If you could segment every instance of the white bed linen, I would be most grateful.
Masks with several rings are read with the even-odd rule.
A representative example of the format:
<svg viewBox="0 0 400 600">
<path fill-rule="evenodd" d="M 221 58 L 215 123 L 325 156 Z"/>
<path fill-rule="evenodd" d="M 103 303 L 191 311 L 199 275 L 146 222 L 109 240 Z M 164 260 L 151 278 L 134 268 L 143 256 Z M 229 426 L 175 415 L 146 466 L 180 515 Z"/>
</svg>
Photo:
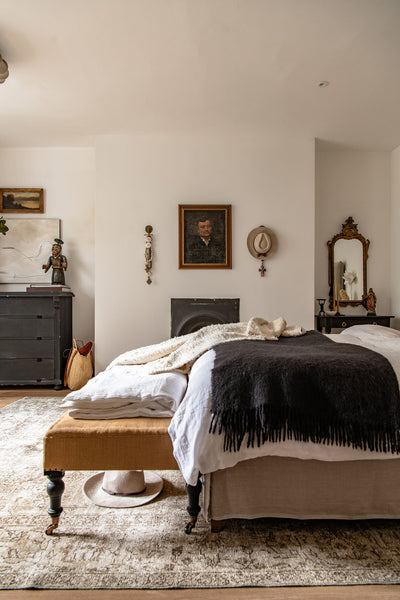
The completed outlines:
<svg viewBox="0 0 400 600">
<path fill-rule="evenodd" d="M 210 350 L 198 359 L 192 367 L 186 394 L 171 422 L 169 432 L 173 445 L 174 456 L 185 480 L 189 485 L 196 485 L 199 472 L 206 473 L 233 466 L 241 461 L 263 456 L 296 457 L 302 459 L 314 459 L 324 461 L 341 461 L 398 458 L 398 455 L 324 444 L 317 444 L 310 442 L 300 442 L 289 440 L 277 443 L 267 442 L 260 447 L 247 448 L 245 440 L 239 452 L 223 452 L 223 435 L 208 434 L 211 414 L 211 373 L 215 356 L 214 350 Z M 354 343 L 368 347 L 386 356 L 391 363 L 399 379 L 400 376 L 400 332 L 377 326 L 356 326 L 339 334 L 332 334 L 327 337 L 337 342 Z"/>
<path fill-rule="evenodd" d="M 373 325 L 356 325 L 344 330 L 338 334 L 326 334 L 326 336 L 335 341 L 342 343 L 347 343 L 359 345 L 366 347 L 385 356 L 391 364 L 396 374 L 400 384 L 400 331 L 383 326 Z"/>
<path fill-rule="evenodd" d="M 218 344 L 245 339 L 262 340 L 272 340 L 277 341 L 280 336 L 287 337 L 295 337 L 303 335 L 306 331 L 300 326 L 288 326 L 286 320 L 280 316 L 271 322 L 259 317 L 253 317 L 247 322 L 229 323 L 208 325 L 195 331 L 178 337 L 174 337 L 157 344 L 134 349 L 120 355 L 113 360 L 107 368 L 112 368 L 116 365 L 141 365 L 143 372 L 150 374 L 165 372 L 179 368 L 189 373 L 194 361 L 211 348 Z"/>
<path fill-rule="evenodd" d="M 140 366 L 122 365 L 117 365 L 109 369 L 99 373 L 80 389 L 69 393 L 65 398 L 61 406 L 69 409 L 69 415 L 74 418 L 81 419 L 112 419 L 128 417 L 171 417 L 177 409 L 186 391 L 187 385 L 187 375 L 181 371 L 177 370 L 151 375 L 144 373 Z"/>
<path fill-rule="evenodd" d="M 127 417 L 169 417 L 174 414 L 186 389 L 187 382 L 185 373 L 189 373 L 192 365 L 198 357 L 217 344 L 243 339 L 276 340 L 281 336 L 290 337 L 303 335 L 305 331 L 301 326 L 288 326 L 284 318 L 280 317 L 270 322 L 260 317 L 253 317 L 247 322 L 209 325 L 191 333 L 170 339 L 160 343 L 131 350 L 116 357 L 105 370 L 92 379 L 83 387 L 67 395 L 61 406 L 69 409 L 69 415 L 74 418 L 87 419 L 113 419 Z"/>
</svg>

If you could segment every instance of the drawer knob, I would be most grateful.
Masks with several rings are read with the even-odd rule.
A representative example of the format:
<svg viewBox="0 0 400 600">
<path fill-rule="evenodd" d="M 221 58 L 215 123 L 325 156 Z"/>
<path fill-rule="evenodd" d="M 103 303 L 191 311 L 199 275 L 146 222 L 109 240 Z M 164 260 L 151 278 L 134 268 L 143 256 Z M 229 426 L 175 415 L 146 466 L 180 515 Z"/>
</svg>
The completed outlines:
<svg viewBox="0 0 400 600">
<path fill-rule="evenodd" d="M 344 328 L 348 327 L 347 326 L 347 322 L 345 321 L 343 321 L 341 326 Z"/>
<path fill-rule="evenodd" d="M 41 362 L 42 360 L 42 358 L 37 358 L 37 360 L 36 358 L 37 362 Z"/>
<path fill-rule="evenodd" d="M 42 319 L 43 317 L 41 314 L 40 315 L 36 315 L 36 316 L 38 319 Z"/>
</svg>

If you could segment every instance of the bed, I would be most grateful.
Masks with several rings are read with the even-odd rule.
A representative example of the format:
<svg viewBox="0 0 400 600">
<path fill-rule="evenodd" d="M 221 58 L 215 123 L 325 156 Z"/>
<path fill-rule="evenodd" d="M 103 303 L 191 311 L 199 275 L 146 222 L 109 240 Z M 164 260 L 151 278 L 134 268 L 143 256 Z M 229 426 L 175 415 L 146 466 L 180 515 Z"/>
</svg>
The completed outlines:
<svg viewBox="0 0 400 600">
<path fill-rule="evenodd" d="M 333 443 L 322 436 L 312 442 L 289 435 L 274 439 L 274 434 L 260 444 L 241 443 L 239 448 L 227 450 L 222 427 L 210 434 L 210 410 L 213 400 L 212 387 L 216 353 L 221 344 L 202 345 L 198 357 L 192 357 L 180 371 L 188 376 L 187 387 L 174 408 L 172 418 L 164 417 L 163 428 L 148 446 L 147 460 L 151 459 L 151 467 L 140 450 L 142 441 L 146 436 L 143 427 L 151 421 L 151 417 L 104 418 L 103 424 L 95 419 L 78 419 L 68 416 L 70 429 L 80 428 L 81 439 L 91 429 L 92 442 L 97 438 L 98 445 L 105 436 L 114 439 L 119 436 L 109 435 L 109 427 L 123 429 L 122 437 L 128 445 L 130 435 L 136 449 L 128 461 L 130 466 L 115 466 L 122 463 L 115 460 L 106 467 L 102 461 L 91 469 L 119 468 L 174 468 L 177 464 L 187 484 L 190 521 L 186 527 L 187 534 L 194 528 L 200 509 L 214 531 L 218 531 L 223 521 L 230 518 L 284 517 L 305 519 L 324 518 L 356 519 L 369 518 L 400 518 L 400 460 L 398 452 L 398 422 L 386 448 L 372 442 L 363 447 L 350 443 Z M 342 342 L 350 350 L 361 347 L 374 352 L 373 357 L 381 357 L 392 372 L 397 390 L 390 409 L 398 418 L 398 379 L 400 371 L 400 332 L 387 328 L 366 325 L 350 328 L 341 334 L 326 336 L 314 334 L 330 341 Z M 57 440 L 57 426 L 47 438 L 45 449 L 45 470 L 50 479 L 51 516 L 57 518 L 61 511 L 62 486 L 58 474 L 63 471 L 63 450 L 56 465 L 52 459 L 55 451 L 49 440 Z M 110 368 L 129 364 L 133 356 L 129 353 L 111 364 Z M 90 465 L 80 466 L 79 454 L 75 453 L 76 460 L 67 468 L 88 469 Z M 171 351 L 160 359 L 170 361 Z M 158 443 L 164 444 L 162 452 L 157 451 Z M 385 398 L 380 398 L 379 403 L 385 403 Z M 178 363 L 172 362 L 175 370 Z M 256 336 L 255 342 L 262 340 Z"/>
</svg>

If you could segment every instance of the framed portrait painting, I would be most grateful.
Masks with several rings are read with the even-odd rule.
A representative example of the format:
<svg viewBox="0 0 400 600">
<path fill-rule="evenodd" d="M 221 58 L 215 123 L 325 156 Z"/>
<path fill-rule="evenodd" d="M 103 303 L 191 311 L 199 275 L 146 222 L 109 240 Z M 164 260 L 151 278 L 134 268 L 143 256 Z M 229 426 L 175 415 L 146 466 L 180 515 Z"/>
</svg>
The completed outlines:
<svg viewBox="0 0 400 600">
<path fill-rule="evenodd" d="M 231 205 L 179 205 L 179 269 L 232 269 L 231 226 Z"/>
<path fill-rule="evenodd" d="M 43 188 L 0 188 L 0 213 L 44 213 L 43 198 Z"/>
</svg>

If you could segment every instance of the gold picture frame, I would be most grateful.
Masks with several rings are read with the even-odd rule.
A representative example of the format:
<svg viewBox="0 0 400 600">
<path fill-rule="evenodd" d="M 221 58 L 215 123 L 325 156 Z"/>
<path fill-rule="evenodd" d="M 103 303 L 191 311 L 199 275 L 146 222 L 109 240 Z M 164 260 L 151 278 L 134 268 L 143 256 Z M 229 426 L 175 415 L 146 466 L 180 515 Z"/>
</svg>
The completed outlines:
<svg viewBox="0 0 400 600">
<path fill-rule="evenodd" d="M 43 188 L 0 188 L 0 213 L 44 213 L 43 192 Z"/>
<path fill-rule="evenodd" d="M 179 205 L 179 269 L 232 269 L 231 217 L 231 205 L 194 205 Z"/>
</svg>

